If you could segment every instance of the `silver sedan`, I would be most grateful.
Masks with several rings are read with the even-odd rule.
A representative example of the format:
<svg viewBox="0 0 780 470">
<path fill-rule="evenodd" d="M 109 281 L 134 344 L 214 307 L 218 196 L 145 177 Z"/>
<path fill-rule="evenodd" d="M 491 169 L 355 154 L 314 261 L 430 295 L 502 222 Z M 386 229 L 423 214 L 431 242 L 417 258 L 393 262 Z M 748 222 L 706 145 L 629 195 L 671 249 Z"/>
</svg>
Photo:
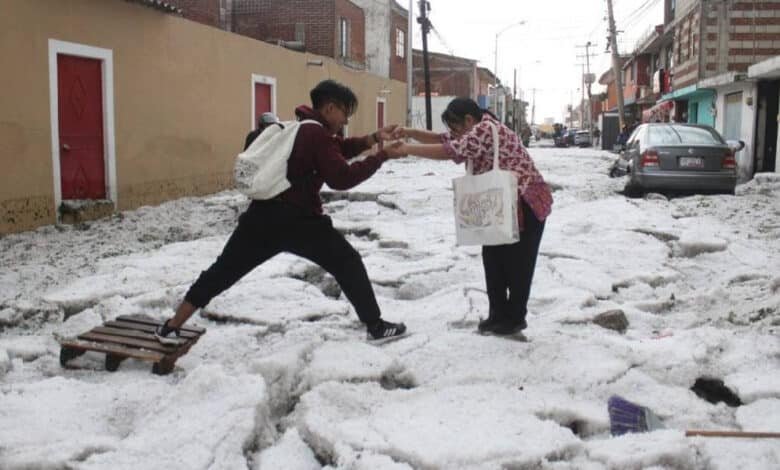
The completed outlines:
<svg viewBox="0 0 780 470">
<path fill-rule="evenodd" d="M 625 188 L 628 195 L 637 195 L 649 190 L 696 191 L 713 191 L 733 193 L 737 181 L 735 153 L 745 147 L 742 141 L 725 141 L 715 129 L 705 125 L 674 123 L 648 123 L 638 126 L 632 133 L 610 171 L 611 176 L 629 175 L 629 181 Z"/>
</svg>

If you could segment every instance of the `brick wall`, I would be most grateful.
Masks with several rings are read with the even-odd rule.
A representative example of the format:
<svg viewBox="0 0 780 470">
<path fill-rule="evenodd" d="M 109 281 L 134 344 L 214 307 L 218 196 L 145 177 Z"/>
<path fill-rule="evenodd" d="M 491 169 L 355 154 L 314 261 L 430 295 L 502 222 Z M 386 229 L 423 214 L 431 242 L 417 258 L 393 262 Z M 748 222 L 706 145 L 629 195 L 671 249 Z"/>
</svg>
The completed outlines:
<svg viewBox="0 0 780 470">
<path fill-rule="evenodd" d="M 233 32 L 264 41 L 275 42 L 279 40 L 290 41 L 296 40 L 296 24 L 302 24 L 304 33 L 305 45 L 306 50 L 315 54 L 331 57 L 335 57 L 333 45 L 337 38 L 337 25 L 335 21 L 335 5 L 333 0 L 233 0 L 232 18 Z"/>
<path fill-rule="evenodd" d="M 429 54 L 429 61 L 431 88 L 431 92 L 443 96 L 459 96 L 477 98 L 472 96 L 474 72 L 476 65 L 474 61 L 467 59 L 439 54 Z M 424 71 L 421 51 L 414 51 L 413 66 L 413 94 L 417 95 L 425 93 Z"/>
<path fill-rule="evenodd" d="M 674 26 L 674 41 L 672 77 L 672 85 L 673 89 L 679 89 L 697 83 L 701 77 L 699 71 L 699 55 L 700 43 L 699 39 L 700 23 L 700 8 L 693 8 Z"/>
<path fill-rule="evenodd" d="M 365 64 L 365 17 L 362 9 L 348 0 L 335 0 L 335 14 L 334 18 L 335 24 L 336 40 L 333 44 L 333 51 L 330 55 L 337 58 L 340 58 L 340 22 L 341 18 L 346 18 L 349 25 L 348 29 L 349 35 L 348 59 L 347 63 L 354 62 L 361 64 Z"/>
<path fill-rule="evenodd" d="M 398 30 L 403 31 L 404 41 L 404 49 L 407 49 L 409 43 L 407 18 L 393 10 L 391 19 L 390 42 L 390 78 L 401 81 L 406 82 L 407 78 L 407 50 L 402 51 L 403 58 L 398 56 L 396 36 Z"/>
<path fill-rule="evenodd" d="M 734 2 L 707 2 L 703 3 L 704 13 L 704 29 L 701 48 L 704 52 L 704 63 L 703 78 L 713 76 L 730 71 L 745 72 L 750 65 L 780 54 L 780 0 L 745 0 Z"/>
<path fill-rule="evenodd" d="M 167 3 L 171 4 L 181 9 L 183 17 L 201 23 L 216 27 L 220 27 L 220 0 L 167 0 Z"/>
<path fill-rule="evenodd" d="M 340 18 L 346 18 L 349 25 L 348 29 L 349 39 L 347 63 L 352 65 L 365 63 L 365 21 L 363 11 L 351 2 L 346 0 L 233 0 L 232 19 L 233 31 L 259 40 L 274 42 L 279 40 L 296 41 L 296 28 L 303 31 L 305 49 L 309 52 L 330 57 L 340 58 Z"/>
</svg>

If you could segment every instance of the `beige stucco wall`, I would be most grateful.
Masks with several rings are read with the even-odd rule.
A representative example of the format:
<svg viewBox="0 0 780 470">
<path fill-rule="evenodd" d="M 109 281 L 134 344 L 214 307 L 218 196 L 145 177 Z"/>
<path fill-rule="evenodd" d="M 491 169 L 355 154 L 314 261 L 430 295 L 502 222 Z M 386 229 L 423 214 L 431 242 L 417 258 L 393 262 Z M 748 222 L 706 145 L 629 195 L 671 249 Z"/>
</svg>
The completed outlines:
<svg viewBox="0 0 780 470">
<path fill-rule="evenodd" d="M 113 51 L 117 206 L 121 211 L 186 195 L 206 194 L 230 187 L 233 158 L 241 149 L 252 120 L 252 74 L 276 78 L 277 111 L 282 119 L 291 119 L 296 105 L 308 103 L 308 91 L 321 80 L 329 77 L 347 84 L 356 92 L 361 104 L 349 127 L 350 136 L 362 135 L 375 130 L 376 98 L 386 97 L 386 123 L 403 122 L 406 111 L 405 83 L 346 69 L 327 58 L 299 53 L 226 32 L 139 5 L 118 0 L 3 0 L 3 13 L 0 17 L 0 150 L 0 234 L 23 230 L 56 222 L 52 159 L 52 135 L 49 96 L 49 38 Z M 309 60 L 322 61 L 322 66 L 306 65 Z"/>
</svg>

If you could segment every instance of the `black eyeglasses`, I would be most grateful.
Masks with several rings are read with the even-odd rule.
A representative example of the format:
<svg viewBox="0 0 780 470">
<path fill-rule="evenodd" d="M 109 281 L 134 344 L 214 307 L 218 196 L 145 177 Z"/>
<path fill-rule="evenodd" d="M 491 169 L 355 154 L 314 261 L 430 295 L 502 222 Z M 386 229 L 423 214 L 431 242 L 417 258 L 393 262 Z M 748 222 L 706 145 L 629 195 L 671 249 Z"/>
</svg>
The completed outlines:
<svg viewBox="0 0 780 470">
<path fill-rule="evenodd" d="M 335 102 L 331 102 L 334 106 L 338 108 L 343 113 L 345 117 L 349 118 L 350 117 L 350 113 L 348 113 L 346 107 L 343 105 L 334 101 Z"/>
</svg>

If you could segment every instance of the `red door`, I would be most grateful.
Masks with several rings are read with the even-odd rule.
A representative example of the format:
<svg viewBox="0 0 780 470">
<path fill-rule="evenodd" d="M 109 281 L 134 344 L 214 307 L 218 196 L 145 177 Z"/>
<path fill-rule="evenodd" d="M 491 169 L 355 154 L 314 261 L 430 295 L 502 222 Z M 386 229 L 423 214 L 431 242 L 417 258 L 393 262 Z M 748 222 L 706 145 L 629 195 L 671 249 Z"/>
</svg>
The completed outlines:
<svg viewBox="0 0 780 470">
<path fill-rule="evenodd" d="M 381 129 L 382 128 L 384 127 L 384 116 L 385 118 L 384 107 L 385 103 L 382 101 L 378 101 L 377 104 L 377 128 Z"/>
<path fill-rule="evenodd" d="M 58 96 L 61 187 L 63 199 L 106 199 L 103 125 L 102 84 L 102 65 L 100 60 L 65 55 L 60 54 L 57 58 L 58 66 Z"/>
<path fill-rule="evenodd" d="M 255 83 L 255 121 L 257 121 L 263 113 L 272 111 L 271 98 L 271 84 Z M 257 122 L 253 123 L 257 125 Z"/>
</svg>

